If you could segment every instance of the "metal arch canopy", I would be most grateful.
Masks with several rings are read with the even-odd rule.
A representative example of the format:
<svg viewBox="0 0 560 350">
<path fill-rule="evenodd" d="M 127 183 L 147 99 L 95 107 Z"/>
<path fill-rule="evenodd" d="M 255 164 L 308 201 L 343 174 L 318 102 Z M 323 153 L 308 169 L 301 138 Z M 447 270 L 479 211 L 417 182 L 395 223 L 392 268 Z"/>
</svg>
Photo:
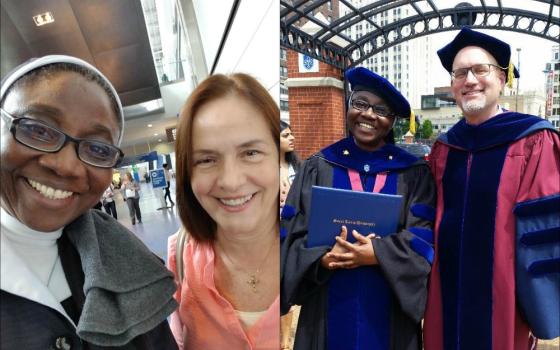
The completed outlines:
<svg viewBox="0 0 560 350">
<path fill-rule="evenodd" d="M 513 31 L 531 35 L 556 42 L 560 41 L 560 0 L 529 0 L 522 2 L 525 6 L 521 9 L 510 5 L 517 2 L 509 2 L 504 7 L 506 0 L 469 0 L 472 4 L 463 2 L 454 7 L 437 7 L 438 0 L 378 0 L 358 8 L 349 0 L 281 0 L 280 27 L 280 42 L 282 46 L 312 57 L 341 69 L 345 69 L 356 66 L 368 58 L 390 47 L 412 39 L 435 33 L 459 29 L 466 25 L 474 29 L 492 29 Z M 405 8 L 408 15 L 391 22 L 377 18 L 390 11 L 405 13 Z M 365 35 L 351 37 L 350 28 L 355 25 L 366 26 Z M 321 13 L 340 12 L 340 8 L 344 8 L 346 14 L 335 14 L 330 21 Z M 496 2 L 495 6 L 487 6 L 489 1 Z M 329 11 L 325 11 L 328 5 Z"/>
</svg>

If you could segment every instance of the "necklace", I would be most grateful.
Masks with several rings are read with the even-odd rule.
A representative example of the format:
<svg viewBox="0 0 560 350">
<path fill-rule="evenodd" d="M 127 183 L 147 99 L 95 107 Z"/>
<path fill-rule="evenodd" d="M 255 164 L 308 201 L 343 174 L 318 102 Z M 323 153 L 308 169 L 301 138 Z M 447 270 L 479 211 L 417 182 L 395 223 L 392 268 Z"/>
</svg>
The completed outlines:
<svg viewBox="0 0 560 350">
<path fill-rule="evenodd" d="M 249 276 L 244 282 L 249 285 L 253 292 L 254 293 L 258 293 L 257 286 L 260 282 L 260 280 L 258 277 L 260 274 L 262 266 L 263 266 L 272 250 L 272 247 L 275 245 L 276 239 L 275 237 L 266 254 L 261 262 L 258 266 L 254 273 L 247 272 L 246 270 L 241 268 L 235 264 L 221 244 L 218 244 L 223 252 L 225 257 L 230 263 L 233 267 L 243 272 Z"/>
<path fill-rule="evenodd" d="M 279 184 L 283 187 L 287 187 L 288 184 L 290 184 L 289 178 L 290 178 L 289 164 L 288 166 L 283 166 L 281 163 L 280 168 L 280 172 L 281 184 Z"/>
</svg>

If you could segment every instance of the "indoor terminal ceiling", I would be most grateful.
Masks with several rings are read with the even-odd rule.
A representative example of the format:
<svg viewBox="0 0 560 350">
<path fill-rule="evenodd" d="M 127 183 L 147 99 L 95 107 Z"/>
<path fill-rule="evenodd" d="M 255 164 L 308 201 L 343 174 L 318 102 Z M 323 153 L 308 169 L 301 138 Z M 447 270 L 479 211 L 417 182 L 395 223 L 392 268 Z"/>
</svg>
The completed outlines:
<svg viewBox="0 0 560 350">
<path fill-rule="evenodd" d="M 125 106 L 156 99 L 160 97 L 158 81 L 152 57 L 148 36 L 140 2 L 133 0 L 102 1 L 64 0 L 31 0 L 15 1 L 1 0 L 1 70 L 2 76 L 11 69 L 30 58 L 51 54 L 66 54 L 81 58 L 93 64 L 105 74 L 115 86 Z M 50 12 L 54 18 L 54 22 L 40 26 L 35 25 L 33 16 Z"/>
<path fill-rule="evenodd" d="M 79 57 L 94 65 L 109 78 L 118 92 L 124 106 L 129 106 L 126 110 L 134 110 L 141 103 L 160 99 L 161 95 L 140 0 L 23 0 L 19 1 L 9 0 L 1 0 L 0 37 L 1 41 L 0 60 L 2 77 L 13 68 L 30 58 L 51 54 L 64 54 Z M 54 22 L 38 26 L 33 17 L 47 12 L 54 18 Z M 128 129 L 125 134 L 132 135 L 135 143 L 142 139 L 142 134 Z M 139 118 L 138 113 L 127 114 L 127 120 Z M 146 131 L 146 126 L 142 125 L 142 129 L 154 138 L 154 130 Z"/>
</svg>

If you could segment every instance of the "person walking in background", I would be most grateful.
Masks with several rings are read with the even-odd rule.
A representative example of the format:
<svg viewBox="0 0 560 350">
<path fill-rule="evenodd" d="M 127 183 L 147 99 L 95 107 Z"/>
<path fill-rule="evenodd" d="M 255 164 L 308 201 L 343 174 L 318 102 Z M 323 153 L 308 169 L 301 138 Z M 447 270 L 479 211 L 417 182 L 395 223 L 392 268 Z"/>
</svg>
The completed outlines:
<svg viewBox="0 0 560 350">
<path fill-rule="evenodd" d="M 172 201 L 170 193 L 171 179 L 172 179 L 169 168 L 167 163 L 165 163 L 164 165 L 163 163 L 164 174 L 166 181 L 167 185 L 165 189 L 165 194 L 164 199 L 167 206 L 167 199 L 168 197 L 171 204 L 171 206 L 174 206 L 176 204 Z"/>
<path fill-rule="evenodd" d="M 136 237 L 113 218 L 102 211 L 90 210 L 110 184 L 113 171 L 124 155 L 119 146 L 123 135 L 124 115 L 117 92 L 108 80 L 92 65 L 80 59 L 68 56 L 52 55 L 29 60 L 5 76 L 1 82 L 0 163 L 1 178 L 0 195 L 0 277 L 0 349 L 167 349 L 172 350 L 177 348 L 165 318 L 178 306 L 173 297 L 175 286 L 172 275 L 158 258 Z"/>
<path fill-rule="evenodd" d="M 501 40 L 464 27 L 450 43 L 438 51 L 442 65 L 451 75 L 451 92 L 465 117 L 436 141 L 429 156 L 430 164 L 438 189 L 438 201 L 435 238 L 437 244 L 429 288 L 429 294 L 424 326 L 425 350 L 511 350 L 536 348 L 530 332 L 540 338 L 556 338 L 560 332 L 560 272 L 558 262 L 560 258 L 558 235 L 560 228 L 560 141 L 558 133 L 548 121 L 538 117 L 505 110 L 497 102 L 506 83 L 520 75 L 510 62 L 510 46 Z"/>
<path fill-rule="evenodd" d="M 102 200 L 103 206 L 105 210 L 108 214 L 113 216 L 116 220 L 117 218 L 116 204 L 114 200 L 114 189 L 113 184 L 110 184 L 108 188 L 105 191 L 102 197 Z"/>
<path fill-rule="evenodd" d="M 304 162 L 291 187 L 282 215 L 282 226 L 289 232 L 282 244 L 281 263 L 281 310 L 284 314 L 294 305 L 302 305 L 293 348 L 297 350 L 370 350 L 418 350 L 422 348 L 421 325 L 426 300 L 428 275 L 431 269 L 433 216 L 436 197 L 435 186 L 427 163 L 394 145 L 392 128 L 397 118 L 409 118 L 411 110 L 408 101 L 388 80 L 362 67 L 347 70 L 346 79 L 351 83 L 352 93 L 348 101 L 347 123 L 350 133 L 348 137 L 328 146 Z M 384 237 L 365 236 L 356 231 L 348 233 L 343 225 L 334 246 L 307 247 L 312 185 L 350 190 L 403 195 L 403 203 L 396 231 Z M 346 240 L 347 234 L 351 234 L 357 239 L 354 244 Z"/>
<path fill-rule="evenodd" d="M 289 124 L 281 120 L 280 123 L 280 182 L 280 209 L 282 209 L 288 194 L 291 185 L 300 166 L 300 162 L 295 150 L 294 137 Z"/>
<path fill-rule="evenodd" d="M 215 74 L 203 81 L 191 94 L 182 110 L 177 130 L 176 157 L 177 205 L 180 217 L 188 235 L 175 234 L 169 238 L 169 268 L 175 273 L 179 287 L 175 296 L 181 305 L 171 319 L 171 327 L 180 349 L 216 349 L 279 350 L 279 231 L 278 227 L 279 161 L 279 108 L 266 89 L 253 78 L 245 74 L 238 73 L 230 75 Z"/>
<path fill-rule="evenodd" d="M 281 212 L 283 208 L 291 185 L 300 166 L 300 162 L 295 150 L 295 138 L 288 123 L 282 120 L 280 122 L 280 209 Z M 291 349 L 292 337 L 295 326 L 296 327 L 299 314 L 299 306 L 294 306 L 286 315 L 281 316 L 281 350 L 287 349 Z M 281 230 L 281 237 L 282 241 L 285 237 L 285 230 Z"/>
<path fill-rule="evenodd" d="M 136 222 L 135 216 L 137 218 L 139 223 L 142 223 L 141 213 L 139 205 L 139 201 L 140 195 L 139 193 L 140 189 L 140 185 L 134 179 L 131 173 L 127 172 L 124 180 L 122 184 L 121 189 L 123 191 L 123 195 L 127 203 L 129 209 L 129 213 L 131 220 L 133 226 Z"/>
</svg>

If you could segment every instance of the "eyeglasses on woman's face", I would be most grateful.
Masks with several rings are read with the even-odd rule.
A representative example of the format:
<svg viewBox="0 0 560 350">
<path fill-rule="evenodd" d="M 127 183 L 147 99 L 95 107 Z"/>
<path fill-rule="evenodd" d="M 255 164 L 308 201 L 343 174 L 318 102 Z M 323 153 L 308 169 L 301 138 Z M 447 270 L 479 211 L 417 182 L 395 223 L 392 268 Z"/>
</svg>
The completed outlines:
<svg viewBox="0 0 560 350">
<path fill-rule="evenodd" d="M 369 108 L 372 108 L 372 110 L 377 116 L 382 117 L 392 116 L 393 114 L 391 110 L 387 106 L 383 105 L 373 105 L 359 98 L 353 98 L 351 101 L 351 105 L 353 108 L 362 112 L 366 112 Z"/>
<path fill-rule="evenodd" d="M 59 130 L 39 120 L 23 117 L 15 117 L 4 110 L 0 109 L 1 115 L 8 123 L 10 130 L 16 141 L 30 148 L 40 151 L 50 153 L 55 153 L 61 150 L 69 141 L 77 144 L 77 155 L 80 160 L 85 163 L 96 167 L 105 168 L 111 168 L 117 165 L 125 154 L 117 147 L 110 144 L 95 140 L 74 138 Z"/>
<path fill-rule="evenodd" d="M 470 67 L 459 68 L 452 71 L 451 75 L 454 81 L 461 81 L 467 78 L 469 71 L 477 78 L 484 77 L 488 76 L 492 70 L 492 68 L 497 69 L 506 69 L 497 65 L 491 64 L 477 64 Z"/>
</svg>

